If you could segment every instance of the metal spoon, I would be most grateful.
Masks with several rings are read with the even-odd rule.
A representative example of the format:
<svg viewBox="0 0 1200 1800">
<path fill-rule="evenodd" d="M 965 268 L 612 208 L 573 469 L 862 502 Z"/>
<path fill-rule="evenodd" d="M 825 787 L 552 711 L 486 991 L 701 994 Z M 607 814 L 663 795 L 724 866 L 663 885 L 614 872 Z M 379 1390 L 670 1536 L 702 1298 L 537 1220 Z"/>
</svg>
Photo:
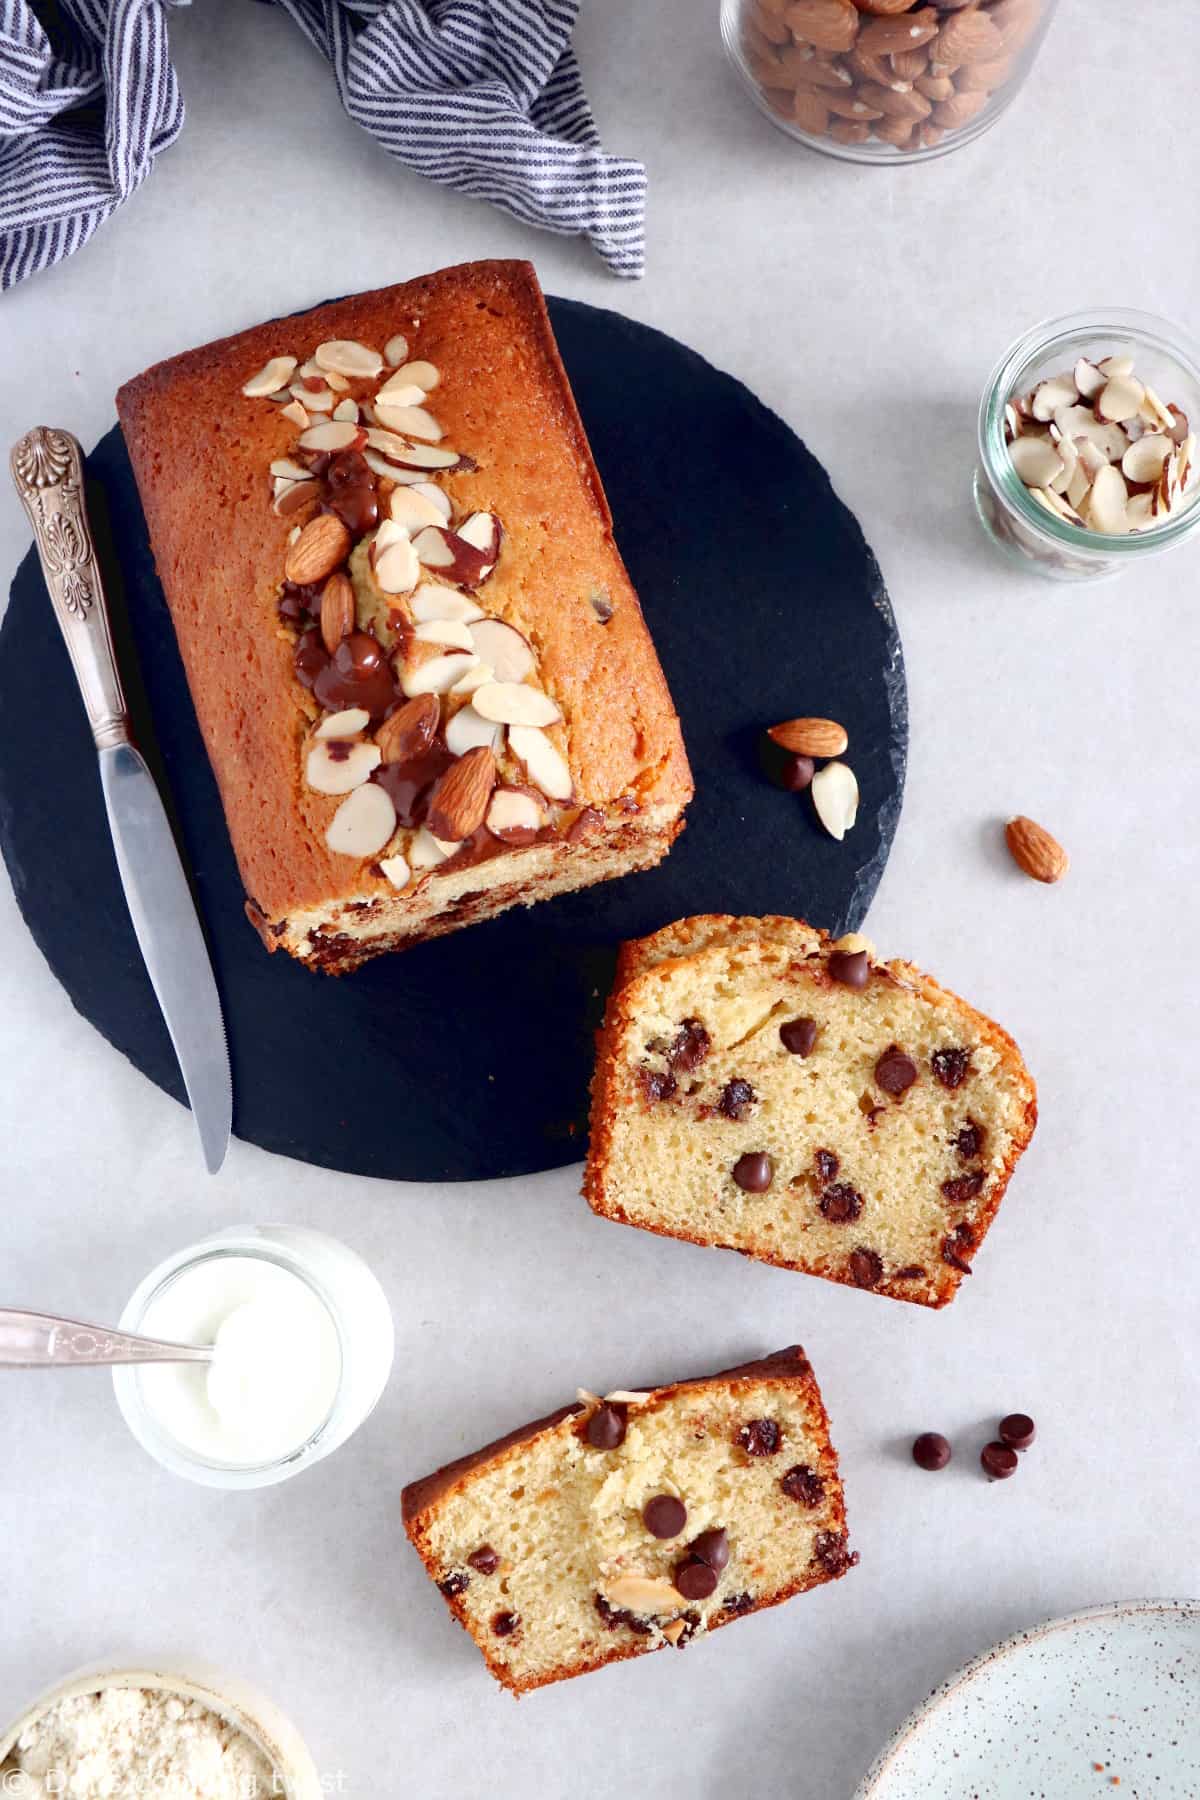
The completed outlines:
<svg viewBox="0 0 1200 1800">
<path fill-rule="evenodd" d="M 0 1308 L 0 1368 L 74 1367 L 157 1362 L 210 1362 L 214 1355 L 214 1346 L 185 1345 L 124 1333 L 104 1327 L 39 1313 Z"/>
</svg>

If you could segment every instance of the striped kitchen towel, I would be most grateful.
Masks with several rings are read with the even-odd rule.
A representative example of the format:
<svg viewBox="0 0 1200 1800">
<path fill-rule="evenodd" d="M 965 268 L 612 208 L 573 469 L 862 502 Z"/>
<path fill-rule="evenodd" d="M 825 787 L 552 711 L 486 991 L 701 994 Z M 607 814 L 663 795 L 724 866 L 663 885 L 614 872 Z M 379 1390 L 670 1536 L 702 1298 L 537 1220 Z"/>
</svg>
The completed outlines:
<svg viewBox="0 0 1200 1800">
<path fill-rule="evenodd" d="M 492 201 L 522 221 L 561 233 L 586 236 L 616 275 L 636 278 L 644 272 L 645 166 L 602 150 L 570 42 L 580 0 L 274 0 L 330 63 L 347 113 L 400 162 L 462 193 Z M 80 247 L 147 175 L 158 152 L 174 142 L 183 125 L 183 103 L 169 56 L 166 8 L 188 0 L 0 0 L 0 292 Z"/>
</svg>

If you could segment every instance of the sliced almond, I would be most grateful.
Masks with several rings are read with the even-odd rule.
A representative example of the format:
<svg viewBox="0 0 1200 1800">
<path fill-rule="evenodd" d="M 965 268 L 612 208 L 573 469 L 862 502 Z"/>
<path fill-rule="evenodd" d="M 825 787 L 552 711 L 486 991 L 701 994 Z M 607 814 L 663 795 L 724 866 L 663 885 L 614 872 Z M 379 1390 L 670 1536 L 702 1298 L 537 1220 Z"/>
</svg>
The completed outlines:
<svg viewBox="0 0 1200 1800">
<path fill-rule="evenodd" d="M 423 622 L 434 619 L 455 619 L 470 623 L 484 620 L 483 610 L 469 597 L 437 583 L 427 582 L 418 587 L 409 605 L 415 622 Z"/>
<path fill-rule="evenodd" d="M 1064 436 L 1055 446 L 1064 466 L 1059 474 L 1053 477 L 1047 485 L 1060 494 L 1065 493 L 1071 485 L 1079 466 L 1079 455 L 1073 439 Z"/>
<path fill-rule="evenodd" d="M 320 495 L 320 485 L 315 479 L 309 478 L 303 481 L 288 481 L 281 478 L 274 483 L 273 510 L 279 517 L 288 517 L 300 511 Z"/>
<path fill-rule="evenodd" d="M 1097 366 L 1109 380 L 1116 378 L 1124 378 L 1132 375 L 1134 367 L 1134 359 L 1127 355 L 1112 355 L 1101 359 Z"/>
<path fill-rule="evenodd" d="M 1034 820 L 1022 815 L 1008 820 L 1005 829 L 1006 842 L 1014 860 L 1024 872 L 1040 882 L 1051 884 L 1063 878 L 1069 867 L 1069 856 L 1055 838 Z"/>
<path fill-rule="evenodd" d="M 626 1574 L 604 1584 L 603 1596 L 611 1607 L 643 1615 L 653 1615 L 677 1611 L 687 1605 L 684 1598 L 668 1579 L 637 1574 Z"/>
<path fill-rule="evenodd" d="M 458 453 L 432 444 L 415 444 L 391 430 L 372 427 L 366 431 L 366 444 L 388 460 L 400 466 L 424 470 L 453 468 L 461 461 Z"/>
<path fill-rule="evenodd" d="M 284 566 L 285 579 L 300 587 L 325 579 L 343 562 L 350 549 L 350 533 L 336 514 L 326 513 L 309 520 L 288 550 Z"/>
<path fill-rule="evenodd" d="M 1015 440 L 1008 448 L 1015 471 L 1027 487 L 1046 487 L 1053 479 L 1064 473 L 1064 461 L 1058 449 L 1049 437 L 1028 433 Z"/>
<path fill-rule="evenodd" d="M 500 522 L 492 513 L 481 511 L 471 514 L 457 529 L 458 537 L 475 547 L 494 562 L 498 556 L 502 532 Z"/>
<path fill-rule="evenodd" d="M 1154 502 L 1153 492 L 1141 492 L 1131 496 L 1127 504 L 1126 513 L 1129 530 L 1133 532 L 1147 528 L 1153 522 Z"/>
<path fill-rule="evenodd" d="M 455 756 L 463 756 L 472 748 L 486 747 L 496 755 L 500 755 L 504 737 L 504 727 L 481 716 L 471 704 L 459 708 L 447 723 L 444 735 L 447 748 Z"/>
<path fill-rule="evenodd" d="M 447 859 L 456 846 L 445 846 L 435 839 L 427 827 L 422 826 L 409 847 L 409 860 L 413 871 L 422 872 L 436 866 Z"/>
<path fill-rule="evenodd" d="M 476 709 L 484 718 L 508 725 L 543 727 L 559 722 L 562 716 L 560 709 L 549 696 L 533 686 L 514 682 L 494 682 L 477 690 L 473 703 Z"/>
<path fill-rule="evenodd" d="M 242 394 L 249 398 L 264 398 L 274 394 L 288 385 L 297 367 L 297 359 L 292 356 L 281 356 L 270 359 L 258 373 L 250 378 L 242 387 Z"/>
<path fill-rule="evenodd" d="M 433 619 L 420 622 L 414 626 L 412 634 L 414 641 L 429 643 L 471 651 L 474 647 L 468 624 L 460 620 L 448 619 Z"/>
<path fill-rule="evenodd" d="M 380 763 L 381 757 L 377 744 L 361 741 L 350 742 L 339 740 L 315 742 L 307 754 L 305 769 L 307 785 L 314 791 L 328 795 L 348 794 L 362 785 Z"/>
<path fill-rule="evenodd" d="M 375 397 L 375 405 L 394 408 L 420 406 L 425 398 L 424 390 L 409 382 L 404 382 L 398 374 L 391 378 L 379 389 Z"/>
<path fill-rule="evenodd" d="M 441 378 L 438 368 L 427 360 L 415 360 L 399 366 L 391 381 L 404 382 L 416 386 L 426 393 L 432 392 L 439 384 Z"/>
<path fill-rule="evenodd" d="M 1143 402 L 1140 415 L 1144 422 L 1154 430 L 1171 435 L 1174 428 L 1174 421 L 1171 411 L 1162 401 L 1153 388 L 1146 384 L 1143 388 Z"/>
<path fill-rule="evenodd" d="M 336 397 L 327 386 L 314 387 L 307 383 L 298 382 L 293 384 L 290 391 L 295 399 L 299 402 L 311 413 L 331 413 L 336 403 Z"/>
<path fill-rule="evenodd" d="M 1078 405 L 1061 409 L 1054 422 L 1062 434 L 1076 439 L 1083 438 L 1095 445 L 1109 462 L 1119 461 L 1128 445 L 1128 437 L 1119 424 L 1099 420 L 1090 407 Z"/>
<path fill-rule="evenodd" d="M 372 547 L 372 561 L 375 577 L 381 589 L 387 594 L 402 595 L 409 593 L 415 588 L 420 577 L 420 567 L 413 541 L 403 526 L 390 517 L 382 521 L 377 530 Z"/>
<path fill-rule="evenodd" d="M 1086 473 L 1090 484 L 1100 469 L 1106 466 L 1109 459 L 1101 448 L 1088 437 L 1076 437 L 1071 440 L 1076 446 L 1080 465 Z"/>
<path fill-rule="evenodd" d="M 1074 524 L 1083 524 L 1082 518 L 1076 514 L 1069 504 L 1065 501 L 1052 489 L 1037 487 L 1032 487 L 1028 490 L 1030 495 L 1042 508 L 1053 516 Z"/>
<path fill-rule="evenodd" d="M 365 462 L 374 473 L 396 485 L 411 486 L 422 483 L 426 471 L 405 468 L 390 462 L 373 449 L 365 448 L 362 453 Z"/>
<path fill-rule="evenodd" d="M 1144 387 L 1129 374 L 1111 377 L 1095 399 L 1094 405 L 1097 418 L 1110 423 L 1119 423 L 1137 416 L 1144 401 Z"/>
<path fill-rule="evenodd" d="M 367 728 L 370 722 L 370 715 L 364 708 L 349 708 L 329 715 L 315 728 L 314 737 L 321 740 L 337 740 L 355 737 Z"/>
<path fill-rule="evenodd" d="M 377 398 L 375 405 L 375 413 L 380 425 L 385 429 L 409 437 L 438 444 L 444 435 L 443 428 L 430 412 L 420 405 L 390 405 Z"/>
<path fill-rule="evenodd" d="M 443 521 L 448 524 L 452 517 L 452 506 L 449 497 L 440 489 L 430 482 L 423 481 L 415 486 L 415 492 L 435 506 L 442 513 Z"/>
<path fill-rule="evenodd" d="M 436 782 L 430 794 L 427 817 L 428 828 L 438 840 L 459 843 L 471 836 L 483 824 L 497 776 L 495 757 L 489 747 L 479 746 L 471 749 L 457 759 Z"/>
<path fill-rule="evenodd" d="M 1173 426 L 1169 433 L 1177 445 L 1182 445 L 1190 433 L 1188 417 L 1175 404 L 1169 404 L 1167 410 L 1173 419 Z"/>
<path fill-rule="evenodd" d="M 816 717 L 802 717 L 782 722 L 770 728 L 767 736 L 789 753 L 824 758 L 838 757 L 847 749 L 848 737 L 844 727 L 834 720 Z"/>
<path fill-rule="evenodd" d="M 408 886 L 411 881 L 413 872 L 407 859 L 401 853 L 381 860 L 379 866 L 384 876 L 396 889 L 401 890 Z"/>
<path fill-rule="evenodd" d="M 1125 452 L 1120 465 L 1124 475 L 1128 480 L 1138 484 L 1154 482 L 1159 478 L 1163 465 L 1172 450 L 1172 441 L 1166 434 L 1158 432 L 1148 432 L 1141 437 Z"/>
<path fill-rule="evenodd" d="M 362 435 L 361 428 L 348 421 L 330 421 L 317 424 L 304 431 L 299 441 L 302 448 L 320 451 L 336 452 L 358 444 Z"/>
<path fill-rule="evenodd" d="M 1107 378 L 1103 371 L 1086 358 L 1082 357 L 1076 361 L 1073 373 L 1073 377 L 1078 394 L 1085 400 L 1093 400 L 1106 384 Z"/>
<path fill-rule="evenodd" d="M 359 409 L 357 404 L 352 398 L 345 398 L 334 407 L 332 415 L 333 419 L 339 421 L 347 421 L 357 424 L 359 417 Z"/>
<path fill-rule="evenodd" d="M 1080 457 L 1076 462 L 1075 467 L 1065 490 L 1065 498 L 1071 508 L 1077 512 L 1089 492 L 1092 478 Z M 1064 440 L 1069 443 L 1074 440 Z"/>
<path fill-rule="evenodd" d="M 405 667 L 400 674 L 401 690 L 408 699 L 424 694 L 445 694 L 478 660 L 474 655 L 454 650 L 446 655 L 429 658 L 412 667 Z"/>
<path fill-rule="evenodd" d="M 312 479 L 312 471 L 305 466 L 289 458 L 280 458 L 271 462 L 270 469 L 272 476 L 284 478 L 290 481 L 307 481 Z"/>
<path fill-rule="evenodd" d="M 544 826 L 546 816 L 538 802 L 528 793 L 512 789 L 497 789 L 493 794 L 486 817 L 487 828 L 496 837 L 508 842 L 524 842 Z"/>
<path fill-rule="evenodd" d="M 299 401 L 292 399 L 281 408 L 281 415 L 303 430 L 307 428 L 310 422 L 309 413 Z"/>
<path fill-rule="evenodd" d="M 402 334 L 395 334 L 387 341 L 384 351 L 385 360 L 389 366 L 395 368 L 403 364 L 407 357 L 409 347 L 407 338 Z"/>
<path fill-rule="evenodd" d="M 489 684 L 495 677 L 495 673 L 490 665 L 485 662 L 479 662 L 465 673 L 449 690 L 450 695 L 464 697 L 473 694 L 479 687 Z"/>
<path fill-rule="evenodd" d="M 1013 439 L 1020 435 L 1022 427 L 1022 419 L 1015 406 L 1011 402 L 1005 404 L 1004 415 L 1004 420 L 1006 441 L 1011 443 Z"/>
<path fill-rule="evenodd" d="M 389 508 L 392 519 L 414 535 L 427 525 L 444 526 L 445 516 L 440 508 L 414 487 L 398 486 L 390 497 Z"/>
<path fill-rule="evenodd" d="M 549 799 L 567 801 L 572 797 L 573 785 L 568 764 L 557 748 L 541 729 L 525 725 L 514 725 L 508 732 L 508 745 L 513 754 L 523 764 L 530 779 Z"/>
<path fill-rule="evenodd" d="M 388 843 L 396 828 L 396 816 L 394 804 L 382 786 L 368 781 L 348 794 L 336 811 L 325 833 L 326 846 L 334 853 L 362 860 L 376 854 Z"/>
<path fill-rule="evenodd" d="M 374 379 L 382 370 L 383 360 L 379 353 L 354 340 L 328 340 L 317 347 L 313 359 L 321 370 L 329 370 L 351 379 Z"/>
<path fill-rule="evenodd" d="M 497 683 L 523 683 L 535 668 L 535 658 L 531 647 L 521 632 L 505 622 L 494 618 L 482 618 L 471 628 L 473 647 L 481 658 L 492 666 Z"/>
<path fill-rule="evenodd" d="M 1083 514 L 1085 522 L 1091 529 L 1109 535 L 1124 535 L 1129 529 L 1126 511 L 1128 494 L 1124 478 L 1119 468 L 1110 464 L 1098 472 L 1092 485 Z"/>
<path fill-rule="evenodd" d="M 1041 383 L 1035 390 L 1032 398 L 1031 409 L 1035 419 L 1042 422 L 1049 422 L 1061 408 L 1074 405 L 1078 399 L 1078 389 L 1072 376 L 1057 376 Z"/>
<path fill-rule="evenodd" d="M 831 761 L 814 774 L 810 787 L 815 809 L 822 824 L 832 837 L 840 842 L 855 823 L 859 801 L 858 783 L 850 768 L 840 761 Z"/>
<path fill-rule="evenodd" d="M 352 585 L 345 572 L 335 571 L 327 581 L 321 595 L 320 627 L 323 644 L 328 654 L 332 656 L 341 642 L 354 630 L 356 622 L 356 602 Z"/>
<path fill-rule="evenodd" d="M 447 528 L 430 526 L 420 531 L 414 540 L 417 554 L 423 565 L 437 570 L 451 580 L 471 589 L 486 579 L 494 565 L 492 558 Z"/>
</svg>

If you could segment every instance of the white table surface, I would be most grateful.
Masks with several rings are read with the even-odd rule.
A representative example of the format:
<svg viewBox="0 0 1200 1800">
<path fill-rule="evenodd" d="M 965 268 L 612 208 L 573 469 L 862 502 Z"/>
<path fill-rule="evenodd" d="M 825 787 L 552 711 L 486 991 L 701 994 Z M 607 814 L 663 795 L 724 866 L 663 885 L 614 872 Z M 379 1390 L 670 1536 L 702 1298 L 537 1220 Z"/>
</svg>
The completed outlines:
<svg viewBox="0 0 1200 1800">
<path fill-rule="evenodd" d="M 1042 316 L 1108 302 L 1160 311 L 1196 331 L 1200 269 L 1184 145 L 1149 128 L 1200 81 L 1194 0 L 1129 9 L 1113 0 L 1066 0 L 1023 100 L 990 136 L 936 164 L 893 173 L 841 166 L 794 149 L 747 104 L 721 55 L 711 0 L 589 0 L 576 41 L 606 143 L 650 164 L 649 273 L 640 285 L 613 281 L 583 244 L 538 233 L 408 175 L 342 116 L 327 72 L 280 15 L 236 0 L 213 0 L 169 17 L 189 113 L 184 138 L 84 252 L 0 301 L 0 436 L 52 419 L 92 442 L 111 425 L 116 385 L 157 358 L 299 305 L 481 255 L 531 255 L 548 290 L 613 307 L 666 329 L 745 380 L 805 436 L 862 522 L 890 582 L 907 654 L 913 720 L 908 790 L 897 844 L 867 927 L 880 947 L 923 962 L 1014 1030 L 1041 1084 L 1042 1124 L 965 1292 L 940 1315 L 596 1221 L 578 1196 L 578 1170 L 478 1186 L 396 1186 L 309 1169 L 236 1142 L 218 1180 L 203 1174 L 189 1118 L 80 1021 L 41 961 L 4 885 L 0 906 L 0 1117 L 6 1158 L 3 1301 L 112 1318 L 153 1261 L 219 1226 L 281 1218 L 326 1227 L 360 1249 L 384 1279 L 398 1319 L 399 1364 L 383 1404 L 353 1444 L 301 1480 L 256 1494 L 222 1496 L 169 1478 L 125 1434 L 106 1375 L 5 1377 L 0 1714 L 82 1660 L 152 1651 L 204 1656 L 261 1684 L 296 1718 L 333 1791 L 355 1796 L 772 1794 L 841 1800 L 909 1707 L 955 1665 L 1025 1622 L 1118 1596 L 1196 1594 L 1200 1385 L 1195 1293 L 1200 1247 L 1196 893 L 1200 553 L 1190 547 L 1109 585 L 1067 590 L 1012 571 L 984 545 L 968 505 L 974 414 L 983 378 L 1007 341 Z M 401 1483 L 588 1386 L 603 1390 L 653 1371 L 692 1373 L 800 1338 L 812 1355 L 832 1417 L 861 1565 L 848 1578 L 691 1649 L 622 1665 L 515 1704 L 490 1681 L 402 1538 Z M 1072 851 L 1067 883 L 1044 890 L 1007 864 L 998 821 L 1017 810 L 1045 820 Z M 1036 1415 L 1040 1435 L 1013 1482 L 988 1485 L 976 1457 L 998 1414 L 1017 1407 Z M 924 1427 L 952 1435 L 958 1460 L 939 1478 L 915 1470 L 907 1446 Z M 0 571 L 12 570 L 29 537 L 14 497 L 0 491 Z M 805 656 L 802 606 L 791 652 Z"/>
</svg>

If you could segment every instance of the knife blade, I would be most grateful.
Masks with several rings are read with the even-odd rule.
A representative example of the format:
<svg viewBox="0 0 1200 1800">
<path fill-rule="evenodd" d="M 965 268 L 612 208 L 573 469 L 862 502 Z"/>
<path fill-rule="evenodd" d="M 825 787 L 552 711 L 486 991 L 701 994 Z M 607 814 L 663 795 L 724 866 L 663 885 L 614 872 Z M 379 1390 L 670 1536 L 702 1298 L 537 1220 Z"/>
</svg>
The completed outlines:
<svg viewBox="0 0 1200 1800">
<path fill-rule="evenodd" d="M 159 790 L 134 744 L 116 664 L 106 603 L 85 506 L 82 453 L 78 442 L 66 431 L 38 426 L 15 445 L 10 460 L 15 487 L 29 517 L 55 615 L 64 637 L 97 749 L 101 782 L 118 870 L 138 944 L 175 1051 L 209 1171 L 214 1174 L 224 1162 L 232 1125 L 232 1083 L 224 1026 L 216 984 L 196 908 Z"/>
</svg>

